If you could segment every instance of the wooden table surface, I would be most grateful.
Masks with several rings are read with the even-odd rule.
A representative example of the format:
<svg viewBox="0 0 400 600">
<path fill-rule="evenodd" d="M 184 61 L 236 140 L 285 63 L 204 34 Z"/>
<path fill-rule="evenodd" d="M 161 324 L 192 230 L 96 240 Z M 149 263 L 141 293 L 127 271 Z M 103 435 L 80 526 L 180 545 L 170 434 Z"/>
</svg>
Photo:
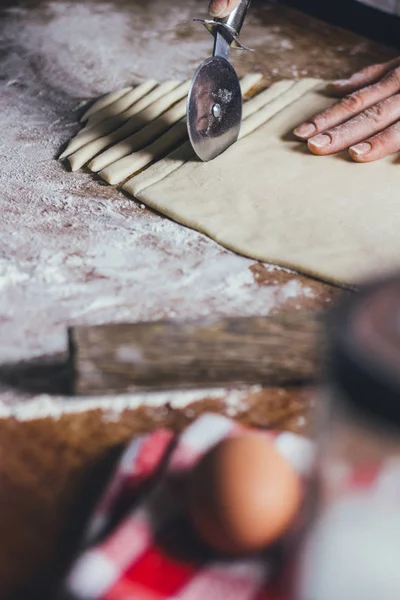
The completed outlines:
<svg viewBox="0 0 400 600">
<path fill-rule="evenodd" d="M 64 143 L 77 131 L 77 119 L 84 101 L 115 88 L 150 77 L 158 79 L 189 77 L 211 50 L 211 37 L 190 19 L 205 16 L 206 0 L 156 0 L 120 2 L 33 2 L 1 4 L 0 97 L 0 213 L 1 363 L 9 365 L 0 369 L 0 585 L 3 599 L 45 597 L 67 562 L 92 499 L 104 480 L 104 470 L 117 451 L 135 432 L 149 430 L 162 423 L 178 429 L 206 409 L 224 411 L 254 425 L 306 430 L 313 397 L 305 390 L 267 390 L 217 391 L 154 397 L 80 401 L 64 396 L 65 373 L 57 362 L 65 350 L 65 329 L 68 324 L 197 316 L 262 314 L 328 306 L 339 291 L 317 281 L 231 254 L 200 234 L 184 228 L 148 210 L 84 172 L 71 174 L 55 159 Z M 277 4 L 254 2 L 242 37 L 256 52 L 235 55 L 235 63 L 240 74 L 257 70 L 269 81 L 308 76 L 330 78 L 343 76 L 370 63 L 392 57 L 395 52 Z"/>
</svg>

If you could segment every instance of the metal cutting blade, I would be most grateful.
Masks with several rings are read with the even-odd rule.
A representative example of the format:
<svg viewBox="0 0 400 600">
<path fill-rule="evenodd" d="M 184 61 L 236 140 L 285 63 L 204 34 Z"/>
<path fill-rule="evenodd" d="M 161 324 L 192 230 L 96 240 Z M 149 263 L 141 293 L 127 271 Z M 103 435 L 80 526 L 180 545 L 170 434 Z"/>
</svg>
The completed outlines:
<svg viewBox="0 0 400 600">
<path fill-rule="evenodd" d="M 239 79 L 234 68 L 229 61 L 231 44 L 244 48 L 238 40 L 239 33 L 242 26 L 251 0 L 243 0 L 237 8 L 226 20 L 202 21 L 215 38 L 213 56 L 205 60 L 199 67 L 194 75 L 188 97 L 187 108 L 187 123 L 189 138 L 195 152 L 200 159 L 205 162 L 212 160 L 221 154 L 237 141 L 240 131 L 242 116 L 242 97 Z"/>
</svg>

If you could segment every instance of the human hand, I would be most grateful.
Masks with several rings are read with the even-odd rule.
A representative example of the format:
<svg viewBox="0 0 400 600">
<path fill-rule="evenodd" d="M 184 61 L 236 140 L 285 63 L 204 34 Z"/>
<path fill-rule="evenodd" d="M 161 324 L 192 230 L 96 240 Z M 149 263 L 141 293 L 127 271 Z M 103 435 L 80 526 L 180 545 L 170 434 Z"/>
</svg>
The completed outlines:
<svg viewBox="0 0 400 600">
<path fill-rule="evenodd" d="M 400 57 L 386 63 L 378 64 L 366 68 L 347 79 L 337 81 L 329 86 L 328 91 L 335 95 L 344 96 L 337 104 L 297 127 L 293 132 L 296 136 L 307 142 L 311 152 L 318 155 L 328 155 L 347 149 L 352 159 L 358 162 L 371 162 L 400 150 Z"/>
<path fill-rule="evenodd" d="M 217 18 L 223 18 L 227 16 L 240 4 L 240 0 L 211 0 L 209 6 L 209 11 L 211 16 Z"/>
</svg>

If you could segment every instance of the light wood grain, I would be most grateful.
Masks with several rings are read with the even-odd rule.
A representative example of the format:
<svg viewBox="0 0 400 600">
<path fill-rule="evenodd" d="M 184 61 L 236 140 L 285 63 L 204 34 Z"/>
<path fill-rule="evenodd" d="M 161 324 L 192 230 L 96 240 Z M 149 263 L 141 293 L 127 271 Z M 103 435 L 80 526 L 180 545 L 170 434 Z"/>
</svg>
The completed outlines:
<svg viewBox="0 0 400 600">
<path fill-rule="evenodd" d="M 318 314 L 306 312 L 270 317 L 232 318 L 183 322 L 161 322 L 130 324 L 119 324 L 89 327 L 77 327 L 69 330 L 70 356 L 74 393 L 85 395 L 118 393 L 149 389 L 185 388 L 218 385 L 262 383 L 268 385 L 291 385 L 315 380 L 318 376 L 321 359 L 324 355 L 323 327 Z"/>
</svg>

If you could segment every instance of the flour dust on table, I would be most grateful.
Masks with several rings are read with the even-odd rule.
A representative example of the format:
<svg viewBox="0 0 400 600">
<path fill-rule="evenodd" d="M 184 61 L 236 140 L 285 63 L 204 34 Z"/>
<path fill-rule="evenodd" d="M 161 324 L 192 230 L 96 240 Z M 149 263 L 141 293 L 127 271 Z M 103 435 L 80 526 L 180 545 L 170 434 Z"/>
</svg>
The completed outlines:
<svg viewBox="0 0 400 600">
<path fill-rule="evenodd" d="M 145 204 L 178 222 L 204 233 L 225 247 L 250 258 L 285 266 L 332 283 L 354 285 L 365 277 L 400 266 L 400 214 L 396 182 L 397 168 L 391 156 L 373 164 L 357 164 L 348 160 L 345 153 L 327 157 L 312 156 L 303 143 L 296 140 L 290 133 L 297 124 L 331 105 L 334 101 L 323 94 L 324 84 L 321 80 L 308 78 L 297 82 L 282 81 L 255 95 L 250 93 L 260 84 L 260 75 L 247 75 L 240 81 L 244 97 L 243 120 L 239 141 L 214 161 L 202 163 L 197 160 L 188 140 L 185 116 L 189 81 L 145 82 L 135 89 L 129 88 L 114 92 L 95 103 L 84 115 L 85 127 L 69 144 L 61 158 L 67 157 L 73 171 L 85 165 L 111 185 L 116 185 Z"/>
</svg>

